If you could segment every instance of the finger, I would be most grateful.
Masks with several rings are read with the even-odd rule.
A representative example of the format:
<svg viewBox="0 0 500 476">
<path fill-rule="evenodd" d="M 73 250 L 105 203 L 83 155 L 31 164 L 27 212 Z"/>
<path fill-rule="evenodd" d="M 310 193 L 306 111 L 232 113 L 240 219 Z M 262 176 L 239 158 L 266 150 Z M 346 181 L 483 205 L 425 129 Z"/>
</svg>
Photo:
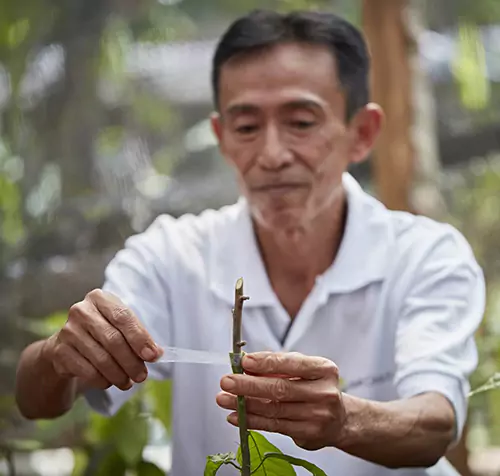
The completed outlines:
<svg viewBox="0 0 500 476">
<path fill-rule="evenodd" d="M 89 319 L 87 325 L 89 334 L 112 356 L 114 360 L 128 377 L 137 383 L 141 383 L 147 378 L 148 372 L 143 360 L 138 357 L 130 346 L 121 332 L 110 324 L 89 302 L 87 313 L 93 317 Z"/>
<path fill-rule="evenodd" d="M 247 428 L 251 430 L 265 431 L 269 432 L 282 434 L 298 440 L 306 438 L 312 433 L 312 424 L 306 421 L 294 421 L 283 419 L 278 419 L 268 418 L 256 415 L 247 414 L 246 418 Z M 227 416 L 227 421 L 234 426 L 238 426 L 238 414 L 235 412 Z"/>
<path fill-rule="evenodd" d="M 247 371 L 249 370 L 245 370 L 245 372 L 247 375 L 256 376 L 263 376 L 277 378 L 293 378 L 288 375 L 280 374 L 263 374 Z"/>
<path fill-rule="evenodd" d="M 273 419 L 283 419 L 297 421 L 320 420 L 325 417 L 326 412 L 323 407 L 317 404 L 289 402 L 284 403 L 248 397 L 245 400 L 247 414 L 252 414 Z M 217 404 L 222 408 L 228 410 L 237 410 L 237 397 L 227 393 L 220 393 L 216 398 Z"/>
<path fill-rule="evenodd" d="M 310 402 L 320 400 L 325 397 L 322 388 L 313 381 L 303 380 L 294 380 L 278 378 L 262 377 L 256 377 L 244 374 L 233 374 L 222 377 L 221 384 L 222 390 L 235 395 L 265 399 L 281 402 Z"/>
<path fill-rule="evenodd" d="M 84 357 L 75 349 L 71 346 L 63 343 L 56 347 L 55 352 L 54 366 L 58 374 L 64 377 L 73 378 L 75 377 L 92 387 L 96 388 L 105 389 L 109 388 L 112 384 L 104 378 L 96 368 Z"/>
<path fill-rule="evenodd" d="M 111 325 L 119 330 L 135 353 L 145 361 L 150 362 L 156 361 L 163 353 L 132 311 L 120 301 L 117 297 L 99 290 L 89 293 L 89 298 L 98 310 L 108 321 Z"/>
<path fill-rule="evenodd" d="M 298 377 L 304 379 L 315 380 L 327 377 L 332 377 L 338 380 L 338 368 L 331 360 L 321 357 L 313 357 L 294 352 L 256 352 L 258 353 L 245 354 L 242 360 L 243 369 L 254 374 L 269 375 L 286 375 L 292 377 Z"/>
<path fill-rule="evenodd" d="M 109 352 L 86 331 L 68 323 L 60 333 L 60 337 L 74 348 L 94 366 L 103 376 L 108 381 L 122 390 L 127 390 L 132 387 L 132 383 L 129 377 L 117 363 Z"/>
</svg>

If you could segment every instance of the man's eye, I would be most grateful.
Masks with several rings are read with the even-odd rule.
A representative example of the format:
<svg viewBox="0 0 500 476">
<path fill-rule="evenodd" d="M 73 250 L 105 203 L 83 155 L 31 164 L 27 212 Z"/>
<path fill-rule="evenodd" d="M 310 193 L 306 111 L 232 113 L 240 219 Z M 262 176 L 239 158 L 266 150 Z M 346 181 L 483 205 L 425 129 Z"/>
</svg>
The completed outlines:
<svg viewBox="0 0 500 476">
<path fill-rule="evenodd" d="M 291 123 L 292 127 L 303 130 L 313 127 L 315 124 L 314 122 L 310 121 L 291 121 Z"/>
<path fill-rule="evenodd" d="M 243 125 L 236 128 L 237 133 L 242 134 L 250 134 L 256 131 L 257 130 L 257 126 L 255 125 Z"/>
</svg>

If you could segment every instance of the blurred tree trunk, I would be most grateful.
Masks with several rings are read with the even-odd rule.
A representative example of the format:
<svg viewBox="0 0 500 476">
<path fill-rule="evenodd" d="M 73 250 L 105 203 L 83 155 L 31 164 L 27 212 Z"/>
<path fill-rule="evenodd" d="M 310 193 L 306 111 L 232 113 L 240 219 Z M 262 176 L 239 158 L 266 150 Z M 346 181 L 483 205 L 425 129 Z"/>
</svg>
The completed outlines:
<svg viewBox="0 0 500 476">
<path fill-rule="evenodd" d="M 402 210 L 425 215 L 438 219 L 445 215 L 444 202 L 439 191 L 440 168 L 438 152 L 433 92 L 425 72 L 420 66 L 418 52 L 418 36 L 423 29 L 422 1 L 414 0 L 383 0 L 376 2 L 364 0 L 362 16 L 363 27 L 369 43 L 373 61 L 371 81 L 373 100 L 382 106 L 386 114 L 384 127 L 373 156 L 373 174 L 376 191 L 383 203 L 391 209 Z"/>
<path fill-rule="evenodd" d="M 372 71 L 371 84 L 373 100 L 382 106 L 386 115 L 383 130 L 373 154 L 372 168 L 375 190 L 381 201 L 390 209 L 413 211 L 411 203 L 411 192 L 415 169 L 415 151 L 412 143 L 411 130 L 413 119 L 411 73 L 409 54 L 410 43 L 403 15 L 406 0 L 364 0 L 362 15 L 363 28 L 368 41 L 372 57 Z"/>
<path fill-rule="evenodd" d="M 411 85 L 413 112 L 413 122 L 411 132 L 411 136 L 416 160 L 414 166 L 414 179 L 411 192 L 411 201 L 416 212 L 438 220 L 445 218 L 447 212 L 445 202 L 441 193 L 441 167 L 439 154 L 438 129 L 435 97 L 431 81 L 421 63 L 418 46 L 418 39 L 425 29 L 425 18 L 422 0 L 408 0 L 404 18 L 410 43 L 409 45 L 408 58 L 411 70 Z"/>
<path fill-rule="evenodd" d="M 94 140 L 100 125 L 99 118 L 102 113 L 102 108 L 98 94 L 98 86 L 99 64 L 101 56 L 101 42 L 109 10 L 109 1 L 92 0 L 77 5 L 71 8 L 65 32 L 65 72 L 63 88 L 59 97 L 61 108 L 57 121 L 57 127 L 53 129 L 52 134 L 54 159 L 58 160 L 61 171 L 62 199 L 70 199 L 89 192 L 92 188 L 93 160 L 93 148 Z"/>
<path fill-rule="evenodd" d="M 422 1 L 417 0 L 363 0 L 362 22 L 372 55 L 372 86 L 373 100 L 382 106 L 386 115 L 384 129 L 373 156 L 373 177 L 375 190 L 380 199 L 388 208 L 426 215 L 436 219 L 443 218 L 446 211 L 440 191 L 440 172 L 433 93 L 425 72 L 419 64 L 418 51 L 418 36 L 423 29 Z M 465 427 L 464 435 L 458 446 L 446 455 L 462 476 L 473 475 L 468 466 L 467 431 Z"/>
</svg>

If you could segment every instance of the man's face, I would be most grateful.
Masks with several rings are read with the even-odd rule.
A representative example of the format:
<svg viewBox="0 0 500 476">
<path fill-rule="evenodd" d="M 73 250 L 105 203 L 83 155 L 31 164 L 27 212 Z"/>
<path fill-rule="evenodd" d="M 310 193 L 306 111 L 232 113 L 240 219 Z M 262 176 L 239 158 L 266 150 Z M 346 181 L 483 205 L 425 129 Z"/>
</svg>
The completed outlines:
<svg viewBox="0 0 500 476">
<path fill-rule="evenodd" d="M 350 163 L 362 160 L 366 155 L 373 139 L 373 113 L 368 107 L 347 124 L 346 119 L 346 101 L 337 76 L 335 61 L 327 47 L 290 43 L 276 46 L 268 50 L 230 61 L 223 66 L 219 86 L 219 116 L 213 118 L 213 128 L 219 140 L 221 152 L 236 170 L 241 190 L 248 200 L 254 217 L 261 226 L 273 229 L 307 227 L 320 212 L 333 204 L 341 194 L 342 175 Z"/>
</svg>

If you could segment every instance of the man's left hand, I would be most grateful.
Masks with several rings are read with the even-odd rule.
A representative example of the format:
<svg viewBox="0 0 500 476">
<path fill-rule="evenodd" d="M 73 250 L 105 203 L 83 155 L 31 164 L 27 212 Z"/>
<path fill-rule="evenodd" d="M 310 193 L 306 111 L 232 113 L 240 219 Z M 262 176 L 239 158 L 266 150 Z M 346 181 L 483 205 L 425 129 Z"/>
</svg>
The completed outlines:
<svg viewBox="0 0 500 476">
<path fill-rule="evenodd" d="M 341 393 L 338 388 L 339 374 L 337 366 L 330 360 L 319 357 L 311 357 L 296 353 L 259 352 L 245 355 L 241 361 L 245 374 L 232 374 L 223 377 L 221 381 L 222 392 L 217 395 L 217 405 L 228 410 L 235 410 L 227 417 L 230 423 L 237 426 L 237 395 L 246 397 L 247 425 L 248 429 L 259 430 L 283 434 L 291 437 L 298 446 L 308 450 L 315 450 L 328 446 L 334 446 L 341 436 L 346 416 Z"/>
</svg>

